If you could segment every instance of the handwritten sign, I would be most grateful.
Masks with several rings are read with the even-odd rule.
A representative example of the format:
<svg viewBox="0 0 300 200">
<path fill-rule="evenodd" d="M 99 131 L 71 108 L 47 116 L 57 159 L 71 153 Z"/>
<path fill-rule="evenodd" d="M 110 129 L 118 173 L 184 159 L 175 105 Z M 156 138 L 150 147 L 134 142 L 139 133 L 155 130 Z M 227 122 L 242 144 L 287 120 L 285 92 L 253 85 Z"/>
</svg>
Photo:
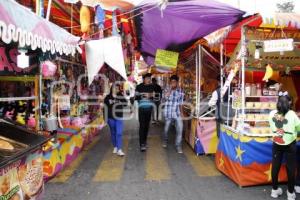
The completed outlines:
<svg viewBox="0 0 300 200">
<path fill-rule="evenodd" d="M 291 39 L 284 39 L 272 40 L 268 40 L 264 41 L 264 52 L 274 52 L 289 51 L 293 51 L 294 47 L 293 43 L 293 39 L 289 38 Z"/>
<path fill-rule="evenodd" d="M 157 66 L 170 68 L 174 69 L 177 68 L 178 59 L 179 55 L 179 53 L 170 51 L 162 50 L 163 49 L 158 49 L 156 53 L 155 64 Z"/>
</svg>

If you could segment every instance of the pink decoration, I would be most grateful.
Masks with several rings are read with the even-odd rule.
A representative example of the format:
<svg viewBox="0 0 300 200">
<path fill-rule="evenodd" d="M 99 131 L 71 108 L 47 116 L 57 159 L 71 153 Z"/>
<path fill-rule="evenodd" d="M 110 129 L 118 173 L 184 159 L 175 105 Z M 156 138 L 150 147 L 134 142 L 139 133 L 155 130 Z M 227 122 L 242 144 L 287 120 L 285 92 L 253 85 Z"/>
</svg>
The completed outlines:
<svg viewBox="0 0 300 200">
<path fill-rule="evenodd" d="M 56 72 L 57 68 L 57 67 L 53 62 L 49 61 L 45 61 L 41 64 L 42 70 L 42 72 L 43 76 L 47 77 L 51 76 L 54 76 Z"/>
<path fill-rule="evenodd" d="M 5 115 L 6 118 L 11 119 L 12 119 L 14 111 L 7 111 Z"/>
<path fill-rule="evenodd" d="M 74 117 L 72 120 L 72 126 L 80 127 L 84 126 L 84 124 L 81 118 L 79 117 Z"/>
<path fill-rule="evenodd" d="M 81 118 L 81 120 L 83 124 L 87 124 L 89 121 L 89 115 L 83 115 Z"/>
<path fill-rule="evenodd" d="M 61 120 L 62 125 L 65 126 L 70 126 L 70 121 L 71 121 L 70 117 L 62 117 Z"/>
<path fill-rule="evenodd" d="M 30 116 L 27 123 L 28 127 L 34 128 L 36 125 L 36 121 L 33 115 L 30 115 Z"/>
</svg>

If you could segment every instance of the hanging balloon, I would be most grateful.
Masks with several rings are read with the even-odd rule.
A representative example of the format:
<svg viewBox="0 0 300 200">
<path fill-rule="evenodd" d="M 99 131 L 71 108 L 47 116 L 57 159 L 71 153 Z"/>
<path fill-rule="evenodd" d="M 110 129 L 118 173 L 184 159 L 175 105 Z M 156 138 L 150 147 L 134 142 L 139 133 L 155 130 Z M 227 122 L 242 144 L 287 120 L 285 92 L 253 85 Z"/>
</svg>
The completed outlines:
<svg viewBox="0 0 300 200">
<path fill-rule="evenodd" d="M 115 36 L 119 35 L 118 24 L 117 19 L 117 15 L 116 10 L 114 10 L 112 16 L 112 21 L 113 25 L 112 28 L 112 35 Z"/>
<path fill-rule="evenodd" d="M 105 11 L 99 6 L 97 6 L 95 16 L 95 23 L 98 25 L 99 29 L 103 29 L 104 28 L 105 16 Z"/>
<path fill-rule="evenodd" d="M 54 63 L 50 61 L 43 61 L 45 62 L 41 63 L 42 71 L 43 76 L 46 77 L 50 77 L 55 75 L 57 69 L 57 65 Z"/>
<path fill-rule="evenodd" d="M 91 16 L 89 8 L 86 6 L 81 6 L 80 13 L 80 17 L 81 31 L 82 33 L 86 33 L 89 32 L 90 28 L 91 20 L 90 21 Z"/>
</svg>

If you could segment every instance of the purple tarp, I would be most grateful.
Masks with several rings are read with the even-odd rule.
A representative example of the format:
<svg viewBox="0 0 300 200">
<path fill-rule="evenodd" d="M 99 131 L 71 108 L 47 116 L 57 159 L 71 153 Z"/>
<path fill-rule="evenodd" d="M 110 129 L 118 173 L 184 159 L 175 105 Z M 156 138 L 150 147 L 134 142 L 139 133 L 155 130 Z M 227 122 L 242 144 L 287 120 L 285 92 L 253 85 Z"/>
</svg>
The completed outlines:
<svg viewBox="0 0 300 200">
<path fill-rule="evenodd" d="M 153 64 L 155 54 L 157 49 L 165 49 L 177 51 L 182 51 L 195 40 L 203 37 L 223 27 L 233 24 L 242 18 L 245 13 L 226 4 L 225 4 L 211 0 L 186 0 L 188 1 L 169 2 L 167 7 L 163 12 L 163 18 L 161 15 L 161 11 L 157 8 L 148 11 L 143 14 L 141 23 L 140 32 L 138 29 L 138 34 L 140 34 L 140 49 L 144 56 L 148 64 Z M 150 8 L 144 8 L 144 11 L 148 9 Z"/>
</svg>

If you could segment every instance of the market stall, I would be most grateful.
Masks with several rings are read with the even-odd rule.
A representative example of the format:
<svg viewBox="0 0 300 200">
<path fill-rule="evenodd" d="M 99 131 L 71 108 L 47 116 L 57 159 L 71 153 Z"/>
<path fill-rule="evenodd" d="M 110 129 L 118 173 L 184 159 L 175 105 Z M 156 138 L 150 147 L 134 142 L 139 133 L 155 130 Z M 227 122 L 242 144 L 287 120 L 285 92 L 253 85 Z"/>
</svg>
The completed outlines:
<svg viewBox="0 0 300 200">
<path fill-rule="evenodd" d="M 214 116 L 211 113 L 207 115 L 202 115 L 209 109 L 208 102 L 212 93 L 218 86 L 218 80 L 220 75 L 219 71 L 220 65 L 219 61 L 207 50 L 202 45 L 196 45 L 196 47 L 189 49 L 181 55 L 179 66 L 182 71 L 178 73 L 181 78 L 181 86 L 185 93 L 185 99 L 186 105 L 184 106 L 185 116 L 190 119 L 184 121 L 185 139 L 195 151 L 197 155 L 202 154 L 214 154 L 216 151 L 218 141 L 216 131 L 216 124 Z"/>
<path fill-rule="evenodd" d="M 59 27 L 36 15 L 29 10 L 12 1 L 6 1 L 0 3 L 1 13 L 5 13 L 0 16 L 1 36 L 0 55 L 1 59 L 0 68 L 1 95 L 0 102 L 0 111 L 1 118 L 6 118 L 10 123 L 5 128 L 6 123 L 1 123 L 1 142 L 8 146 L 8 151 L 1 151 L 0 157 L 1 161 L 1 171 L 0 182 L 7 191 L 1 191 L 1 197 L 8 199 L 14 196 L 27 199 L 37 198 L 43 189 L 44 179 L 48 180 L 73 161 L 85 145 L 89 144 L 99 132 L 104 125 L 101 103 L 99 96 L 103 94 L 105 89 L 100 80 L 90 87 L 88 87 L 85 67 L 82 63 L 81 58 L 76 52 L 77 44 L 79 38 L 75 37 Z M 22 18 L 28 19 L 32 23 L 23 23 Z M 92 99 L 86 97 L 92 94 L 94 95 Z M 28 176 L 33 176 L 37 179 L 29 179 Z M 17 18 L 15 13 L 23 17 Z"/>
<path fill-rule="evenodd" d="M 240 186 L 250 186 L 254 185 L 267 184 L 271 182 L 272 139 L 281 139 L 274 137 L 274 133 L 271 133 L 268 122 L 268 118 L 270 111 L 276 109 L 277 96 L 280 90 L 287 90 L 297 103 L 298 95 L 296 91 L 298 86 L 294 80 L 298 73 L 296 72 L 299 66 L 300 52 L 298 43 L 299 41 L 299 30 L 292 28 L 271 28 L 252 26 L 246 26 L 247 23 L 239 27 L 241 31 L 241 41 L 234 51 L 228 64 L 229 68 L 240 69 L 237 75 L 239 78 L 239 84 L 235 86 L 231 84 L 225 85 L 223 89 L 227 89 L 233 86 L 233 92 L 229 95 L 232 100 L 232 107 L 236 110 L 234 119 L 227 118 L 228 122 L 221 127 L 220 139 L 215 160 L 218 169 Z M 280 182 L 286 181 L 285 167 L 283 166 L 280 172 Z M 252 20 L 261 20 L 259 16 Z M 230 41 L 230 37 L 224 40 Z M 279 85 L 282 84 L 282 89 Z M 295 104 L 294 108 L 297 109 Z"/>
<path fill-rule="evenodd" d="M 1 186 L 0 199 L 40 199 L 44 189 L 43 168 L 43 146 L 52 138 L 45 135 L 40 129 L 41 103 L 42 101 L 40 93 L 42 79 L 41 79 L 39 67 L 41 55 L 48 54 L 75 55 L 78 38 L 73 36 L 62 29 L 31 12 L 14 1 L 6 0 L 0 3 L 1 16 L 0 17 L 0 55 L 1 59 L 0 66 L 1 97 L 0 100 L 1 120 L 0 127 L 1 131 L 0 135 L 1 139 L 0 152 L 0 182 Z M 28 20 L 29 23 L 24 23 L 24 19 Z"/>
</svg>

